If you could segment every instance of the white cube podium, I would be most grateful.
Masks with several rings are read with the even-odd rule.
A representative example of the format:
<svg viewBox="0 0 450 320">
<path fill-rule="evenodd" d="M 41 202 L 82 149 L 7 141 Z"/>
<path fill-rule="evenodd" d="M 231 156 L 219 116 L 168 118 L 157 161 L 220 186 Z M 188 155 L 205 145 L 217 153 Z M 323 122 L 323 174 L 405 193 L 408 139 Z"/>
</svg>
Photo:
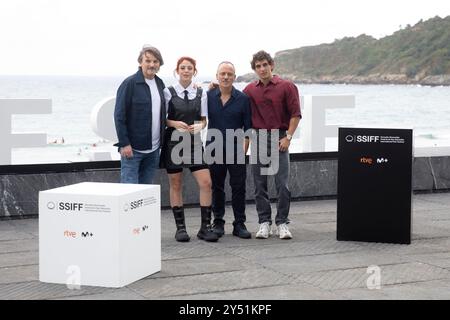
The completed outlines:
<svg viewBox="0 0 450 320">
<path fill-rule="evenodd" d="M 107 287 L 121 287 L 160 271 L 161 267 L 160 186 L 131 184 L 86 182 L 39 192 L 39 279 L 43 282 L 77 285 L 87 285 Z"/>
</svg>

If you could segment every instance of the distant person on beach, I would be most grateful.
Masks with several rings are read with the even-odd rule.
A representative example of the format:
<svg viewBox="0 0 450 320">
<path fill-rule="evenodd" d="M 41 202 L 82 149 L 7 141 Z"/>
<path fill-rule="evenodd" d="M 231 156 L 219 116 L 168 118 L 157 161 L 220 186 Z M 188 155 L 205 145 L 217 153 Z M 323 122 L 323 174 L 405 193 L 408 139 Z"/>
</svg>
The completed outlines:
<svg viewBox="0 0 450 320">
<path fill-rule="evenodd" d="M 225 232 L 224 226 L 225 222 L 224 218 L 225 212 L 225 180 L 228 172 L 230 177 L 229 182 L 231 188 L 232 198 L 232 207 L 234 215 L 233 229 L 232 234 L 238 237 L 246 239 L 251 238 L 251 234 L 247 229 L 245 225 L 246 220 L 245 207 L 246 185 L 246 166 L 245 162 L 239 163 L 238 154 L 242 155 L 243 161 L 248 150 L 249 142 L 247 138 L 233 140 L 233 145 L 228 147 L 225 142 L 227 133 L 234 132 L 239 129 L 246 131 L 251 129 L 251 116 L 249 98 L 243 93 L 235 88 L 233 84 L 236 78 L 235 67 L 231 62 L 223 62 L 219 64 L 216 75 L 218 82 L 218 87 L 208 91 L 208 130 L 215 129 L 221 131 L 223 138 L 223 150 L 221 163 L 213 162 L 210 166 L 212 181 L 213 202 L 212 207 L 214 215 L 214 224 L 213 230 L 220 238 Z M 233 161 L 226 161 L 228 155 L 234 155 Z M 208 139 L 208 144 L 213 142 Z M 233 150 L 228 150 L 229 147 L 233 148 Z"/>
<path fill-rule="evenodd" d="M 137 72 L 124 80 L 118 89 L 116 99 L 114 115 L 115 124 L 118 140 L 117 144 L 121 157 L 121 183 L 151 184 L 159 166 L 160 154 L 160 144 L 163 140 L 166 114 L 164 94 L 165 83 L 156 75 L 163 63 L 160 51 L 152 46 L 144 45 L 139 54 L 138 58 L 139 68 Z"/>
<path fill-rule="evenodd" d="M 288 227 L 289 221 L 288 217 L 290 205 L 289 174 L 289 148 L 292 138 L 301 118 L 299 94 L 296 85 L 273 74 L 274 61 L 270 54 L 264 51 L 259 51 L 253 55 L 251 66 L 259 79 L 247 85 L 243 91 L 250 97 L 252 117 L 252 126 L 255 130 L 257 136 L 264 134 L 261 130 L 278 130 L 279 137 L 278 146 L 278 154 L 269 156 L 273 159 L 274 155 L 279 158 L 278 171 L 274 172 L 277 203 L 277 213 L 275 221 L 279 238 L 284 239 L 291 239 L 292 235 Z M 252 165 L 252 172 L 254 180 L 256 209 L 258 214 L 260 227 L 255 237 L 259 239 L 267 239 L 272 233 L 272 227 L 271 206 L 268 194 L 268 176 L 261 170 L 265 165 L 260 162 L 260 155 L 258 151 L 257 163 Z M 270 143 L 270 133 L 266 142 Z"/>
<path fill-rule="evenodd" d="M 209 170 L 203 159 L 203 151 L 200 131 L 206 126 L 207 108 L 207 94 L 199 87 L 195 87 L 192 80 L 197 72 L 195 59 L 188 57 L 181 57 L 177 62 L 175 71 L 179 78 L 178 82 L 164 90 L 165 98 L 167 105 L 166 137 L 162 150 L 162 164 L 166 169 L 169 177 L 170 195 L 170 201 L 177 229 L 175 239 L 180 242 L 185 242 L 191 240 L 186 229 L 182 193 L 183 168 L 188 168 L 196 180 L 200 191 L 201 227 L 197 234 L 198 238 L 207 241 L 218 241 L 218 236 L 211 230 L 211 180 Z M 174 148 L 178 148 L 179 140 L 174 136 L 180 136 L 188 142 L 187 147 L 190 154 L 180 159 L 174 162 L 173 155 Z M 196 147 L 201 153 L 201 158 L 195 160 L 195 151 Z"/>
</svg>

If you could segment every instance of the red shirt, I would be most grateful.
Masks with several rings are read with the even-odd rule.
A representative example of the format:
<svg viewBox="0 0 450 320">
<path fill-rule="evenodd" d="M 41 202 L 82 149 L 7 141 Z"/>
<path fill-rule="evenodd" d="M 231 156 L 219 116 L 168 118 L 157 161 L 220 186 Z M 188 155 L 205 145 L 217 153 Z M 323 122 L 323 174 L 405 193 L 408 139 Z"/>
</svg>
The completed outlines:
<svg viewBox="0 0 450 320">
<path fill-rule="evenodd" d="M 293 117 L 301 117 L 299 96 L 298 89 L 294 83 L 290 81 L 282 79 L 277 76 L 274 76 L 266 86 L 259 80 L 251 83 L 247 85 L 243 92 L 249 96 L 251 105 L 252 115 L 252 127 L 256 129 L 277 129 L 288 130 L 290 119 Z"/>
</svg>

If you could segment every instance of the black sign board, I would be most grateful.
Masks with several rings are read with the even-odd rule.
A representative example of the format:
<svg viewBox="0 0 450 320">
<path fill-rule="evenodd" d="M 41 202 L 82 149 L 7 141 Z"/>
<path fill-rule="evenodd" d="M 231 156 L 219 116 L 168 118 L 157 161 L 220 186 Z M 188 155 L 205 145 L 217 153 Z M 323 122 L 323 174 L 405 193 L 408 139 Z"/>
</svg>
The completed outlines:
<svg viewBox="0 0 450 320">
<path fill-rule="evenodd" d="M 338 165 L 337 233 L 337 240 L 377 242 L 390 243 L 410 244 L 411 240 L 412 178 L 412 140 L 413 134 L 411 129 L 339 128 Z"/>
</svg>

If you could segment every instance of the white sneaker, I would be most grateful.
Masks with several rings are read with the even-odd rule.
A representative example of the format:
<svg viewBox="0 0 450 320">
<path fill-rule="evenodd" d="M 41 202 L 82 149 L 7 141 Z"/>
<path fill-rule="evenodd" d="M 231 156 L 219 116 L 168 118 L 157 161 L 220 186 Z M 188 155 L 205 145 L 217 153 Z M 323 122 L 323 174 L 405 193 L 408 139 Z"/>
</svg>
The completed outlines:
<svg viewBox="0 0 450 320">
<path fill-rule="evenodd" d="M 292 235 L 288 228 L 287 224 L 283 223 L 285 224 L 280 224 L 277 228 L 277 235 L 278 235 L 280 239 L 292 239 Z"/>
<path fill-rule="evenodd" d="M 265 222 L 259 225 L 261 226 L 256 234 L 256 238 L 261 239 L 267 239 L 272 233 L 271 226 L 269 222 Z"/>
</svg>

